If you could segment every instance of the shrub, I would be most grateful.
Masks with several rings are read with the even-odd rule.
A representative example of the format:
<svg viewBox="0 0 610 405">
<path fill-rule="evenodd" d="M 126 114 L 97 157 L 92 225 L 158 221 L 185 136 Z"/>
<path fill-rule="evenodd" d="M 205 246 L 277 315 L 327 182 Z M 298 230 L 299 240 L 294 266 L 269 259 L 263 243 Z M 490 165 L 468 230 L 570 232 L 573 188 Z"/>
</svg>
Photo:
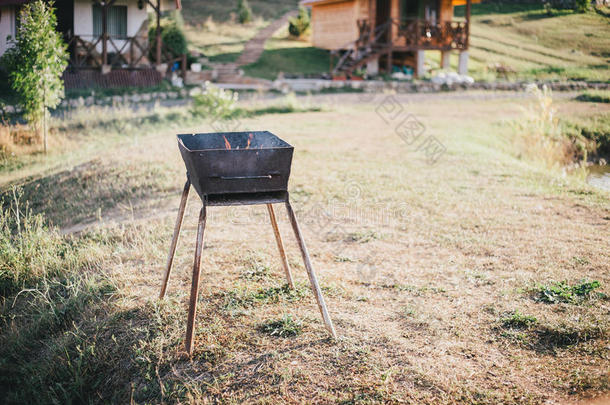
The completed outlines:
<svg viewBox="0 0 610 405">
<path fill-rule="evenodd" d="M 161 20 L 161 37 L 163 46 L 168 50 L 172 57 L 176 57 L 188 53 L 188 43 L 184 32 L 181 14 L 175 13 Z M 148 33 L 150 44 L 151 44 L 149 56 L 151 60 L 155 60 L 156 56 L 156 24 L 150 24 Z"/>
<path fill-rule="evenodd" d="M 191 110 L 193 115 L 198 116 L 210 117 L 216 119 L 228 119 L 232 117 L 237 113 L 236 104 L 238 100 L 238 93 L 222 89 L 215 86 L 208 82 L 205 82 L 205 90 L 202 94 L 193 96 L 193 106 Z"/>
<path fill-rule="evenodd" d="M 252 11 L 247 1 L 248 0 L 238 0 L 237 7 L 237 14 L 239 22 L 242 24 L 248 23 L 252 21 Z"/>
<path fill-rule="evenodd" d="M 289 20 L 289 25 L 288 29 L 290 34 L 295 37 L 300 37 L 304 35 L 310 26 L 310 18 L 308 10 L 300 6 L 298 16 Z"/>
<path fill-rule="evenodd" d="M 543 2 L 545 11 L 550 15 L 554 14 L 553 13 L 553 9 L 562 10 L 574 10 L 575 12 L 582 13 L 588 11 L 590 4 L 590 0 L 547 0 Z"/>
<path fill-rule="evenodd" d="M 575 0 L 574 3 L 574 10 L 579 13 L 583 13 L 589 10 L 590 0 Z"/>
</svg>

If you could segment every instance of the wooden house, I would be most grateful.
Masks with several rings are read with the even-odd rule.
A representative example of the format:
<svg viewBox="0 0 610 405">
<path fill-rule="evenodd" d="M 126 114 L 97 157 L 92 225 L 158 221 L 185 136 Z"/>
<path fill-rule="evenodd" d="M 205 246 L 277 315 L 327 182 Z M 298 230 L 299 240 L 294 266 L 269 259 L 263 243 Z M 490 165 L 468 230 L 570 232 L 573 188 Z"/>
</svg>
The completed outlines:
<svg viewBox="0 0 610 405">
<path fill-rule="evenodd" d="M 410 66 L 414 68 L 415 74 L 420 76 L 424 74 L 424 51 L 437 50 L 441 52 L 442 68 L 449 68 L 449 59 L 452 52 L 459 52 L 459 73 L 463 74 L 467 73 L 471 4 L 481 0 L 304 0 L 301 4 L 311 7 L 312 39 L 314 46 L 330 50 L 332 55 L 331 70 L 333 74 L 352 74 L 356 69 L 366 67 L 371 74 L 381 69 L 391 72 L 393 66 Z M 454 9 L 455 5 L 466 5 L 465 18 L 459 19 L 454 18 Z"/>
<path fill-rule="evenodd" d="M 151 74 L 133 74 L 134 71 L 156 71 L 155 67 L 173 62 L 178 59 L 183 60 L 182 56 L 178 58 L 164 46 L 160 38 L 160 19 L 163 12 L 182 8 L 179 0 L 55 0 L 54 5 L 57 21 L 57 30 L 63 34 L 64 40 L 68 45 L 69 57 L 68 72 L 76 81 L 66 81 L 67 86 L 73 82 L 77 84 L 79 72 L 86 73 L 79 76 L 88 77 L 101 76 L 119 70 L 133 72 L 130 74 L 122 74 L 123 77 L 159 77 Z M 14 37 L 19 24 L 19 14 L 21 7 L 30 0 L 0 0 L 0 56 L 11 46 L 9 37 Z M 157 41 L 148 39 L 149 12 L 154 14 Z M 124 85 L 137 85 L 125 81 Z"/>
</svg>

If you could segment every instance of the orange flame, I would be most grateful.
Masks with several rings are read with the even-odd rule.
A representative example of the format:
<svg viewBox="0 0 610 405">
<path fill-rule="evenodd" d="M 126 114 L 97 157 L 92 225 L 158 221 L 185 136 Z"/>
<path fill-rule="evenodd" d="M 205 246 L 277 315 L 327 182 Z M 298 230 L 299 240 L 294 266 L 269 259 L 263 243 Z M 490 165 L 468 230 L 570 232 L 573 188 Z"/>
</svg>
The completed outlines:
<svg viewBox="0 0 610 405">
<path fill-rule="evenodd" d="M 248 137 L 246 149 L 249 149 L 250 147 L 251 141 L 253 137 L 253 135 L 251 132 Z"/>
<path fill-rule="evenodd" d="M 223 138 L 225 143 L 225 149 L 231 150 L 229 149 L 231 149 L 231 145 L 225 136 L 223 134 Z"/>
</svg>

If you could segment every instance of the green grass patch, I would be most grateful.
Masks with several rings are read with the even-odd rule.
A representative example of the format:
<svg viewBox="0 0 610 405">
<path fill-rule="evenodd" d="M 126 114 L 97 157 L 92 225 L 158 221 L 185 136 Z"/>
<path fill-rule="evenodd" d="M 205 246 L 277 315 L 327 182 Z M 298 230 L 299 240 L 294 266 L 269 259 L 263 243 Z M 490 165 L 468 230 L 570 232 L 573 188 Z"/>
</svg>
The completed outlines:
<svg viewBox="0 0 610 405">
<path fill-rule="evenodd" d="M 265 287 L 254 291 L 246 290 L 239 288 L 223 293 L 224 303 L 223 305 L 225 309 L 247 308 L 260 304 L 269 304 L 283 302 L 294 302 L 299 301 L 306 296 L 308 290 L 306 285 L 301 283 L 296 283 L 293 290 L 289 285 Z"/>
<path fill-rule="evenodd" d="M 602 286 L 599 281 L 587 281 L 583 280 L 576 284 L 570 285 L 567 281 L 553 282 L 546 285 L 541 285 L 537 287 L 537 295 L 536 299 L 541 302 L 550 303 L 566 303 L 577 304 L 594 297 L 602 298 L 606 295 L 602 293 L 593 293 Z"/>
<path fill-rule="evenodd" d="M 289 337 L 296 336 L 302 333 L 303 327 L 303 322 L 289 314 L 285 314 L 282 318 L 268 321 L 259 326 L 260 331 L 271 336 L 280 337 Z"/>
<path fill-rule="evenodd" d="M 502 318 L 501 321 L 502 325 L 506 328 L 521 329 L 526 329 L 533 325 L 537 324 L 537 319 L 533 316 L 521 314 L 517 309 L 514 312 Z"/>
</svg>

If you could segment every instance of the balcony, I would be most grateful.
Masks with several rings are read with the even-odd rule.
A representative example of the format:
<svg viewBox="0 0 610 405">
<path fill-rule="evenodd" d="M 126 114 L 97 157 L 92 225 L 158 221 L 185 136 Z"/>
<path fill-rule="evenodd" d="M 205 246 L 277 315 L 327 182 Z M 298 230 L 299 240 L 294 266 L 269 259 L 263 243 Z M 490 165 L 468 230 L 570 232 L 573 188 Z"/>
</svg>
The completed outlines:
<svg viewBox="0 0 610 405">
<path fill-rule="evenodd" d="M 392 19 L 382 25 L 377 27 L 373 30 L 368 20 L 358 20 L 359 37 L 356 42 L 357 46 L 372 45 L 390 47 L 397 51 L 404 50 L 408 51 L 421 50 L 459 50 L 468 48 L 468 23 L 464 21 L 449 21 L 433 22 L 421 19 Z"/>
</svg>

